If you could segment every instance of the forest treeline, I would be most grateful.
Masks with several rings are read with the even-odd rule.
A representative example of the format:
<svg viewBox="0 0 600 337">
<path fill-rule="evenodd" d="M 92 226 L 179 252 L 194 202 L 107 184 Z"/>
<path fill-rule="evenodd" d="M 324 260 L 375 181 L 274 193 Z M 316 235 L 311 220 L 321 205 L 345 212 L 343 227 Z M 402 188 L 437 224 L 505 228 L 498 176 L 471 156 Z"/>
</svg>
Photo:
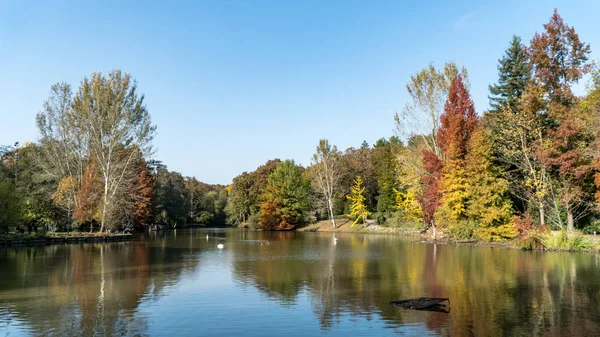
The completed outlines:
<svg viewBox="0 0 600 337">
<path fill-rule="evenodd" d="M 225 219 L 224 209 L 227 197 L 225 186 L 206 184 L 167 169 L 161 162 L 152 159 L 152 141 L 155 131 L 144 103 L 144 96 L 137 93 L 137 85 L 130 75 L 117 70 L 106 75 L 95 73 L 81 82 L 75 93 L 68 83 L 57 83 L 51 87 L 50 95 L 37 116 L 39 142 L 20 145 L 5 146 L 0 149 L 0 230 L 5 232 L 11 227 L 43 228 L 50 231 L 70 230 L 109 231 L 131 230 L 158 223 L 174 227 L 188 223 L 203 224 L 222 224 Z"/>
<path fill-rule="evenodd" d="M 477 113 L 470 95 L 468 70 L 452 61 L 440 67 L 431 64 L 413 74 L 406 85 L 408 100 L 402 111 L 395 116 L 396 135 L 342 151 L 325 139 L 319 141 L 310 165 L 303 167 L 292 160 L 273 159 L 251 172 L 242 173 L 228 186 L 207 185 L 166 169 L 160 162 L 152 160 L 152 140 L 155 130 L 135 82 L 128 74 L 114 71 L 106 75 L 97 73 L 83 80 L 75 93 L 67 83 L 55 84 L 37 119 L 40 136 L 38 143 L 4 148 L 0 168 L 0 226 L 29 223 L 68 229 L 74 226 L 101 230 L 141 227 L 157 222 L 175 225 L 189 223 L 242 225 L 265 230 L 291 230 L 315 221 L 329 219 L 334 228 L 339 217 L 350 217 L 356 225 L 370 220 L 385 226 L 431 229 L 434 238 L 439 231 L 461 239 L 507 240 L 516 238 L 526 246 L 534 246 L 548 229 L 582 230 L 587 233 L 600 232 L 600 72 L 590 58 L 590 48 L 555 11 L 546 25 L 527 44 L 514 35 L 499 63 L 497 82 L 489 86 L 490 109 Z M 588 81 L 585 95 L 577 97 L 572 88 L 584 79 Z"/>
<path fill-rule="evenodd" d="M 368 217 L 383 225 L 420 227 L 431 230 L 434 237 L 440 231 L 462 239 L 504 240 L 518 238 L 526 246 L 534 246 L 548 229 L 581 230 L 588 233 L 600 232 L 600 176 L 598 172 L 600 160 L 600 72 L 590 58 L 590 46 L 580 40 L 574 28 L 565 23 L 556 10 L 548 22 L 527 44 L 515 35 L 498 64 L 498 81 L 489 87 L 490 110 L 477 114 L 469 92 L 470 86 L 467 70 L 451 61 L 438 69 L 432 64 L 415 73 L 406 84 L 409 99 L 402 111 L 395 116 L 397 136 L 378 140 L 372 147 L 365 142 L 359 147 L 340 151 L 326 140 L 321 140 L 310 165 L 305 169 L 289 161 L 271 160 L 253 172 L 240 174 L 233 180 L 227 207 L 230 223 L 243 223 L 263 229 L 289 229 L 316 219 L 331 219 L 334 227 L 336 217 L 345 214 L 361 223 Z M 577 96 L 572 88 L 588 75 L 589 79 L 584 96 Z"/>
</svg>

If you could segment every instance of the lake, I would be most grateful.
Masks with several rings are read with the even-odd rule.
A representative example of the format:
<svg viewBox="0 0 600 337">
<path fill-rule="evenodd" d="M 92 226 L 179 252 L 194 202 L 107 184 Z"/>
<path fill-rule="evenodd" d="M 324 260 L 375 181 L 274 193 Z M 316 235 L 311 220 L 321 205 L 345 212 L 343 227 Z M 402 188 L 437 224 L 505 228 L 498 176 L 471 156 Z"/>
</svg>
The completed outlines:
<svg viewBox="0 0 600 337">
<path fill-rule="evenodd" d="M 230 229 L 197 229 L 145 234 L 130 242 L 99 244 L 60 245 L 0 249 L 0 336 L 384 336 L 388 335 L 515 336 L 547 335 L 554 336 L 582 336 L 600 332 L 600 272 L 598 255 L 566 253 L 526 252 L 496 247 L 457 246 L 414 242 L 398 236 L 338 233 L 335 244 L 333 233 L 255 232 Z M 450 297 L 449 313 L 405 310 L 389 305 L 389 300 L 422 297 Z M 270 245 L 261 245 L 257 240 L 268 240 Z"/>
</svg>

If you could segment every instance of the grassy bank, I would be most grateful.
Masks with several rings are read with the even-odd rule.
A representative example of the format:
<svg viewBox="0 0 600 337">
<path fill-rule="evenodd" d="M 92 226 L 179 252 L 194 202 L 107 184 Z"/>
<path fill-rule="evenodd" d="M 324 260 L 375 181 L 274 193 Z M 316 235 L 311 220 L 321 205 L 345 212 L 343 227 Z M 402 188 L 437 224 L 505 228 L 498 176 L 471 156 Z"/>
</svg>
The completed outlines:
<svg viewBox="0 0 600 337">
<path fill-rule="evenodd" d="M 320 221 L 297 230 L 303 232 L 337 232 L 352 233 L 375 234 L 385 234 L 400 235 L 410 237 L 417 241 L 441 244 L 502 247 L 516 249 L 523 249 L 523 246 L 519 244 L 518 240 L 500 241 L 464 240 L 458 240 L 450 237 L 442 233 L 438 232 L 438 239 L 434 241 L 430 232 L 422 233 L 422 230 L 414 228 L 390 227 L 373 224 L 366 225 L 360 224 L 352 226 L 352 221 L 347 219 L 336 220 L 336 228 L 333 228 L 331 220 Z M 530 247 L 530 249 L 539 249 L 547 251 L 580 252 L 598 253 L 600 250 L 600 235 L 584 235 L 579 232 L 568 233 L 565 231 L 552 231 L 541 235 L 537 239 L 537 246 Z"/>
</svg>

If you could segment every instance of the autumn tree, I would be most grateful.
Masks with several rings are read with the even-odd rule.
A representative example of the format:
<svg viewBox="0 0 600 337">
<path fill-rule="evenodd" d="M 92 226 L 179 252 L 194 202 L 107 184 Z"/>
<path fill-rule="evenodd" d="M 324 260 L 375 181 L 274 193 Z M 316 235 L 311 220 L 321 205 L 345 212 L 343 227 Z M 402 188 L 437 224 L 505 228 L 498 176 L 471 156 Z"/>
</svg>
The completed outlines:
<svg viewBox="0 0 600 337">
<path fill-rule="evenodd" d="M 341 176 L 339 185 L 341 193 L 344 193 L 344 201 L 346 201 L 356 176 L 361 176 L 365 187 L 365 202 L 368 209 L 372 210 L 376 207 L 379 190 L 377 176 L 373 162 L 373 149 L 364 141 L 360 148 L 349 148 L 345 150 L 341 157 Z"/>
<path fill-rule="evenodd" d="M 402 212 L 403 216 L 406 221 L 417 221 L 422 219 L 423 215 L 423 211 L 419 202 L 419 198 L 423 192 L 422 178 L 425 174 L 425 170 L 423 164 L 423 157 L 424 145 L 422 139 L 416 135 L 408 139 L 406 147 L 401 148 L 396 156 L 396 160 L 398 167 L 396 179 L 397 183 L 397 188 L 395 188 L 396 198 L 396 209 Z"/>
<path fill-rule="evenodd" d="M 333 227 L 336 228 L 334 216 L 334 196 L 338 189 L 338 186 L 341 174 L 340 169 L 340 154 L 335 145 L 330 145 L 327 139 L 321 139 L 317 147 L 317 151 L 313 156 L 311 164 L 311 181 L 314 187 L 325 199 Z"/>
<path fill-rule="evenodd" d="M 539 106 L 536 112 L 542 117 L 546 129 L 537 143 L 538 151 L 538 158 L 548 166 L 557 194 L 557 198 L 567 214 L 567 229 L 573 230 L 576 216 L 574 213 L 583 199 L 583 194 L 580 190 L 581 183 L 590 171 L 589 159 L 585 155 L 585 137 L 580 121 L 575 110 L 578 99 L 573 93 L 571 87 L 590 71 L 592 66 L 589 60 L 590 46 L 580 41 L 579 37 L 574 28 L 566 25 L 556 9 L 549 22 L 545 24 L 543 33 L 536 33 L 527 49 L 533 72 L 533 79 L 530 86 L 538 91 Z"/>
<path fill-rule="evenodd" d="M 401 115 L 395 114 L 396 131 L 404 139 L 408 139 L 412 134 L 422 138 L 422 143 L 424 147 L 422 151 L 422 162 L 425 173 L 421 178 L 422 193 L 417 199 L 423 214 L 423 220 L 426 226 L 433 228 L 433 237 L 436 238 L 437 228 L 434 216 L 440 204 L 440 186 L 443 152 L 438 141 L 438 135 L 441 124 L 441 118 L 451 85 L 457 75 L 461 75 L 465 82 L 467 82 L 467 73 L 463 66 L 460 70 L 456 63 L 446 63 L 443 70 L 437 70 L 432 64 L 411 77 L 407 87 L 411 100 L 405 107 Z"/>
<path fill-rule="evenodd" d="M 138 225 L 142 226 L 151 224 L 154 218 L 155 198 L 155 178 L 152 173 L 151 169 L 145 160 L 141 158 L 138 164 L 138 170 L 137 179 L 133 182 L 131 195 L 135 206 L 135 220 Z"/>
<path fill-rule="evenodd" d="M 406 88 L 410 97 L 410 101 L 406 104 L 401 114 L 395 114 L 396 130 L 403 140 L 413 135 L 418 135 L 423 138 L 424 144 L 427 150 L 432 152 L 441 158 L 441 151 L 436 139 L 438 131 L 440 127 L 440 118 L 452 82 L 455 76 L 460 74 L 465 82 L 467 81 L 467 70 L 463 67 L 458 67 L 454 62 L 446 62 L 443 69 L 438 70 L 432 64 L 413 75 L 407 84 Z"/>
<path fill-rule="evenodd" d="M 262 195 L 263 195 L 268 184 L 268 179 L 271 174 L 282 161 L 276 157 L 275 159 L 269 160 L 263 165 L 259 166 L 256 170 L 250 173 L 252 177 L 251 181 L 252 183 L 249 189 L 249 197 L 251 201 L 250 210 L 250 214 L 254 214 L 258 212 L 260 207 L 261 199 Z"/>
<path fill-rule="evenodd" d="M 548 162 L 555 175 L 554 179 L 557 197 L 567 216 L 567 230 L 572 231 L 576 221 L 587 213 L 587 205 L 593 171 L 593 159 L 588 149 L 591 144 L 592 139 L 585 134 L 579 121 L 574 119 L 563 120 L 559 127 L 554 130 L 550 130 L 548 134 L 548 142 L 540 152 L 541 156 Z"/>
<path fill-rule="evenodd" d="M 467 201 L 465 213 L 468 220 L 477 225 L 474 234 L 480 238 L 496 241 L 510 239 L 516 236 L 512 220 L 512 206 L 508 194 L 508 181 L 502 178 L 499 167 L 494 165 L 494 159 L 492 149 L 492 144 L 489 140 L 489 134 L 481 128 L 477 128 L 473 133 L 470 140 L 468 152 L 465 159 L 466 183 L 466 195 Z"/>
<path fill-rule="evenodd" d="M 444 161 L 440 186 L 441 192 L 441 207 L 437 216 L 444 221 L 450 221 L 452 225 L 457 225 L 461 220 L 465 220 L 466 205 L 467 197 L 466 193 L 467 185 L 464 160 L 467 152 L 467 147 L 473 132 L 477 126 L 478 121 L 473 102 L 467 89 L 464 84 L 460 75 L 453 80 L 441 119 L 441 126 L 437 135 L 437 141 L 442 153 Z"/>
<path fill-rule="evenodd" d="M 72 217 L 75 206 L 76 197 L 78 188 L 78 184 L 75 178 L 71 176 L 66 176 L 60 180 L 56 192 L 51 196 L 55 204 L 62 209 L 67 213 L 67 225 L 71 227 L 72 221 Z"/>
<path fill-rule="evenodd" d="M 81 186 L 76 195 L 76 199 L 77 201 L 74 213 L 75 220 L 79 223 L 91 223 L 98 220 L 98 216 L 99 202 L 101 194 L 101 186 L 95 159 L 93 158 L 86 166 L 83 174 Z M 90 231 L 93 231 L 93 223 L 90 228 Z"/>
<path fill-rule="evenodd" d="M 426 227 L 431 227 L 433 232 L 433 240 L 437 239 L 437 228 L 435 215 L 440 205 L 441 194 L 440 191 L 440 182 L 442 175 L 442 170 L 443 166 L 442 162 L 434 152 L 429 150 L 423 150 L 423 166 L 425 173 L 421 178 L 421 180 L 423 187 L 423 193 L 419 196 L 418 201 L 423 213 L 423 221 Z"/>
<path fill-rule="evenodd" d="M 155 129 L 150 120 L 150 116 L 144 104 L 144 96 L 139 96 L 137 92 L 137 85 L 130 75 L 115 69 L 106 76 L 100 73 L 93 73 L 90 78 L 84 78 L 71 104 L 72 113 L 70 123 L 77 126 L 85 137 L 89 155 L 95 158 L 103 187 L 100 202 L 100 232 L 115 225 L 111 220 L 110 215 L 118 213 L 117 202 L 121 196 L 121 192 L 136 178 L 133 168 L 133 163 L 138 152 L 134 148 L 146 155 L 151 152 L 151 142 Z"/>
<path fill-rule="evenodd" d="M 43 108 L 36 116 L 36 122 L 40 135 L 39 145 L 36 158 L 36 165 L 40 167 L 40 172 L 35 172 L 39 180 L 52 181 L 55 189 L 63 179 L 67 178 L 69 184 L 75 184 L 68 188 L 77 190 L 80 188 L 88 154 L 87 140 L 80 123 L 74 123 L 74 112 L 71 105 L 73 96 L 71 86 L 64 82 L 51 85 L 49 98 L 44 102 Z M 76 193 L 68 193 L 61 196 L 60 206 L 67 215 L 67 222 L 70 226 L 72 212 L 77 205 Z"/>
<path fill-rule="evenodd" d="M 533 76 L 536 85 L 539 85 L 547 96 L 548 110 L 552 118 L 562 118 L 561 114 L 569 112 L 563 109 L 574 104 L 576 98 L 571 89 L 571 85 L 577 83 L 584 75 L 590 71 L 592 66 L 589 62 L 590 46 L 580 41 L 579 37 L 574 28 L 567 25 L 555 9 L 550 21 L 544 25 L 544 31 L 534 35 L 527 50 L 533 71 Z"/>
<path fill-rule="evenodd" d="M 357 176 L 351 189 L 351 193 L 346 197 L 351 201 L 350 210 L 351 210 L 350 215 L 351 218 L 356 218 L 352 225 L 353 226 L 357 224 L 360 220 L 364 224 L 366 221 L 367 217 L 371 214 L 368 210 L 365 204 L 365 195 L 364 197 L 365 187 L 363 186 L 363 182 L 360 176 Z"/>
<path fill-rule="evenodd" d="M 591 80 L 589 84 L 587 93 L 584 99 L 579 104 L 578 108 L 580 109 L 582 118 L 582 124 L 585 129 L 585 132 L 592 137 L 592 142 L 588 149 L 594 161 L 594 166 L 595 170 L 594 177 L 594 182 L 596 190 L 594 197 L 596 201 L 596 209 L 600 204 L 600 68 L 596 68 L 592 73 Z"/>
<path fill-rule="evenodd" d="M 305 223 L 305 212 L 308 208 L 308 197 L 309 189 L 308 182 L 304 180 L 302 172 L 304 170 L 292 160 L 285 160 L 277 165 L 275 169 L 268 178 L 268 183 L 264 193 L 260 207 L 260 227 L 265 230 L 290 230 Z"/>
<path fill-rule="evenodd" d="M 539 87 L 529 84 L 519 100 L 518 109 L 513 110 L 506 107 L 496 116 L 502 116 L 503 123 L 501 127 L 491 127 L 491 139 L 494 144 L 495 159 L 504 169 L 504 175 L 510 186 L 509 190 L 513 200 L 513 205 L 519 206 L 520 212 L 525 212 L 530 208 L 537 209 L 540 224 L 544 226 L 546 218 L 546 210 L 545 203 L 549 193 L 549 178 L 547 164 L 538 155 L 539 143 L 544 139 L 546 132 L 543 116 L 539 113 L 543 108 L 544 103 L 540 98 L 542 94 Z"/>
</svg>

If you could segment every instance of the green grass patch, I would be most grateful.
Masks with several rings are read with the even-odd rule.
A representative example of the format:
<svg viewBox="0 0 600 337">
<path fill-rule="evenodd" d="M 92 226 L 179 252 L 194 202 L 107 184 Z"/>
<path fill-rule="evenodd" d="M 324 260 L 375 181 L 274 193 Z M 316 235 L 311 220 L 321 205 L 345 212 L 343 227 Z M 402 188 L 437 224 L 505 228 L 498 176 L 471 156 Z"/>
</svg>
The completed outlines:
<svg viewBox="0 0 600 337">
<path fill-rule="evenodd" d="M 566 230 L 562 230 L 558 235 L 554 235 L 551 231 L 540 235 L 540 242 L 544 248 L 548 250 L 563 251 L 586 251 L 590 250 L 594 248 L 592 242 L 583 236 L 579 235 L 575 235 L 569 236 Z"/>
</svg>

